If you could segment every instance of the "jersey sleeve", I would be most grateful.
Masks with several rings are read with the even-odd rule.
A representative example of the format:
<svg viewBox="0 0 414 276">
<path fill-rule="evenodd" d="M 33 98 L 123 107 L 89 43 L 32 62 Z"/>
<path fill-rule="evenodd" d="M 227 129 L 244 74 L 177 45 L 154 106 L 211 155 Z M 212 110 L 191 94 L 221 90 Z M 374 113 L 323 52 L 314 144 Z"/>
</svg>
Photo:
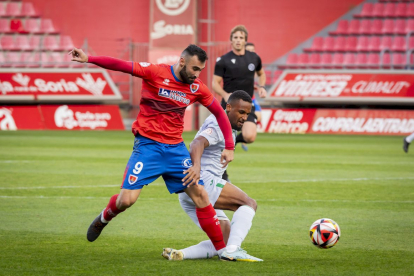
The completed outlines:
<svg viewBox="0 0 414 276">
<path fill-rule="evenodd" d="M 257 62 L 258 62 L 256 67 L 256 71 L 260 71 L 262 68 L 262 63 L 261 59 L 257 54 Z"/>
<path fill-rule="evenodd" d="M 151 78 L 158 72 L 159 68 L 158 66 L 147 62 L 133 62 L 133 74 L 131 75 L 145 79 L 149 79 Z"/>
<path fill-rule="evenodd" d="M 201 84 L 200 91 L 200 95 L 197 100 L 200 103 L 204 106 L 207 107 L 209 107 L 212 103 L 214 99 L 214 97 L 212 93 L 209 90 L 205 84 Z"/>
<path fill-rule="evenodd" d="M 215 145 L 219 143 L 224 140 L 224 138 L 218 126 L 219 125 L 214 126 L 211 124 L 205 128 L 199 135 L 202 136 L 208 140 L 210 146 L 213 145 Z"/>
<path fill-rule="evenodd" d="M 224 61 L 222 57 L 218 57 L 220 58 L 217 58 L 214 71 L 214 75 L 216 75 L 222 77 L 224 76 L 225 70 L 225 65 Z"/>
</svg>

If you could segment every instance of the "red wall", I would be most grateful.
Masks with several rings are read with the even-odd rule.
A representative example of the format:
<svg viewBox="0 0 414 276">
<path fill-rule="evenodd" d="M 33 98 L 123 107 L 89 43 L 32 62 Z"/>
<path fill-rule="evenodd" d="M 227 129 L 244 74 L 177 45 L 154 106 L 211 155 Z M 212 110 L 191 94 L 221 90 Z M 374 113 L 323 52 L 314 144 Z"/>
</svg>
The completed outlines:
<svg viewBox="0 0 414 276">
<path fill-rule="evenodd" d="M 98 54 L 118 57 L 125 44 L 118 40 L 124 38 L 131 38 L 136 42 L 148 42 L 149 34 L 149 1 L 125 0 L 120 1 L 104 0 L 23 0 L 26 2 L 32 2 L 36 10 L 41 14 L 42 18 L 51 18 L 55 26 L 60 30 L 62 34 L 70 35 L 76 45 L 81 46 L 85 38 L 88 38 L 89 46 Z"/>
<path fill-rule="evenodd" d="M 229 35 L 232 28 L 236 25 L 241 24 L 245 25 L 249 32 L 248 40 L 256 44 L 256 49 L 264 62 L 269 63 L 273 61 L 298 45 L 331 23 L 363 1 L 361 0 L 343 0 L 339 1 L 327 0 L 254 0 L 237 0 L 227 1 L 215 0 L 214 16 L 217 21 L 215 28 L 216 41 L 224 41 L 229 40 Z"/>
<path fill-rule="evenodd" d="M 230 31 L 235 25 L 243 24 L 249 29 L 249 40 L 255 43 L 258 51 L 264 62 L 271 62 L 293 48 L 363 1 L 361 0 L 343 0 L 339 1 L 327 0 L 254 0 L 215 0 L 213 13 L 217 22 L 214 27 L 216 41 L 228 41 Z M 106 0 L 53 0 L 23 0 L 33 3 L 36 9 L 41 13 L 43 17 L 52 19 L 56 27 L 60 29 L 63 34 L 71 35 L 75 44 L 80 46 L 85 38 L 88 38 L 90 46 L 98 54 L 118 57 L 125 44 L 118 40 L 122 38 L 131 38 L 136 42 L 148 42 L 149 34 L 149 0 L 124 0 L 120 1 Z M 203 3 L 199 7 L 206 8 L 205 0 L 199 0 Z M 202 14 L 207 14 L 203 10 Z"/>
</svg>

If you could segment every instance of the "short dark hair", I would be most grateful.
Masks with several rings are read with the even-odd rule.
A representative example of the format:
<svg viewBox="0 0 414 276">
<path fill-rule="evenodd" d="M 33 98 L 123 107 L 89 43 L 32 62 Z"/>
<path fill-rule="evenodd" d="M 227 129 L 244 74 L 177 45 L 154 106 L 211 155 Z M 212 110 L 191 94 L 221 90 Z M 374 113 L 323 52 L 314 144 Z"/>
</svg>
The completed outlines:
<svg viewBox="0 0 414 276">
<path fill-rule="evenodd" d="M 192 44 L 191 44 L 186 48 L 185 48 L 181 55 L 183 57 L 192 57 L 195 55 L 198 57 L 199 61 L 204 62 L 209 59 L 208 58 L 207 53 L 201 48 L 199 46 Z"/>
<path fill-rule="evenodd" d="M 250 42 L 247 42 L 245 45 L 245 47 L 249 46 L 253 46 L 254 47 L 255 46 L 254 43 Z"/>
<path fill-rule="evenodd" d="M 252 103 L 252 99 L 248 93 L 242 90 L 237 90 L 232 93 L 231 93 L 230 97 L 229 97 L 227 102 L 230 104 L 233 102 L 240 100 L 242 100 L 249 103 Z"/>
</svg>

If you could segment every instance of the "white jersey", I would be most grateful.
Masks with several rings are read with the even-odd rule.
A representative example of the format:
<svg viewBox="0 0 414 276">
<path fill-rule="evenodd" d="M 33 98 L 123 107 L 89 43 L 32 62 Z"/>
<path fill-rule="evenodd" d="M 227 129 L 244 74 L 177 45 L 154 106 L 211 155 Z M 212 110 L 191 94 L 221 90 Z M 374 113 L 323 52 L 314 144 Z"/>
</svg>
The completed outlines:
<svg viewBox="0 0 414 276">
<path fill-rule="evenodd" d="M 217 121 L 214 115 L 210 115 L 205 121 L 198 132 L 195 137 L 202 136 L 208 140 L 209 146 L 205 148 L 201 158 L 201 173 L 208 172 L 217 177 L 221 178 L 223 174 L 227 167 L 223 168 L 220 162 L 222 152 L 225 148 L 225 140 Z M 232 129 L 233 140 L 236 140 L 237 131 Z"/>
</svg>

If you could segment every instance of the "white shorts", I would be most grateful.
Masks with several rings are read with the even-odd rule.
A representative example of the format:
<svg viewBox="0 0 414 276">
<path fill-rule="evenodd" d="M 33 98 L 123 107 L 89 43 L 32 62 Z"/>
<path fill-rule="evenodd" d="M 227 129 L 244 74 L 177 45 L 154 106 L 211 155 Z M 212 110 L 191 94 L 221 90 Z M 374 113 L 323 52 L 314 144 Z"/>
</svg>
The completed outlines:
<svg viewBox="0 0 414 276">
<path fill-rule="evenodd" d="M 208 172 L 201 172 L 201 178 L 204 183 L 204 187 L 208 194 L 211 204 L 214 206 L 221 193 L 222 189 L 227 181 L 215 176 Z M 181 205 L 183 209 L 187 214 L 193 221 L 194 223 L 200 227 L 198 219 L 196 215 L 195 205 L 191 198 L 185 193 L 180 193 L 178 197 Z M 215 209 L 217 216 L 219 220 L 229 220 L 223 211 L 219 209 Z"/>
</svg>

